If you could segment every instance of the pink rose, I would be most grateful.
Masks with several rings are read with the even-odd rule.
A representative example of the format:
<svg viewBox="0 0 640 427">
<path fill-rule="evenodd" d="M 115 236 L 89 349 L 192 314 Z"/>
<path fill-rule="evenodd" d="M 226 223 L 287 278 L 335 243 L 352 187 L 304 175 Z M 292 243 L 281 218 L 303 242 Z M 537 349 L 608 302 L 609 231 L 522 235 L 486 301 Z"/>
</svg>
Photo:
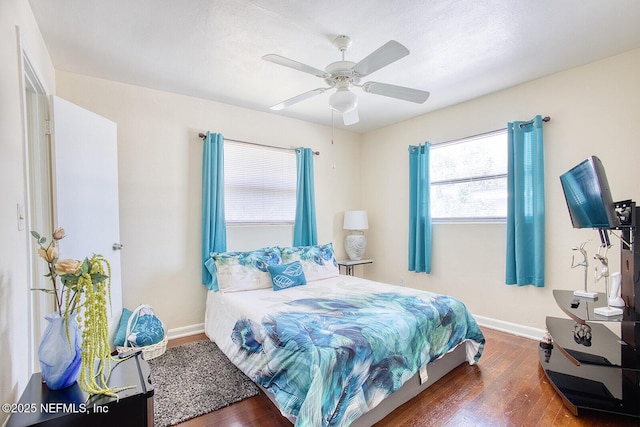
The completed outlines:
<svg viewBox="0 0 640 427">
<path fill-rule="evenodd" d="M 60 240 L 65 237 L 65 233 L 64 229 L 60 227 L 61 228 L 56 228 L 53 233 L 53 239 L 57 241 L 58 240 Z"/>
</svg>

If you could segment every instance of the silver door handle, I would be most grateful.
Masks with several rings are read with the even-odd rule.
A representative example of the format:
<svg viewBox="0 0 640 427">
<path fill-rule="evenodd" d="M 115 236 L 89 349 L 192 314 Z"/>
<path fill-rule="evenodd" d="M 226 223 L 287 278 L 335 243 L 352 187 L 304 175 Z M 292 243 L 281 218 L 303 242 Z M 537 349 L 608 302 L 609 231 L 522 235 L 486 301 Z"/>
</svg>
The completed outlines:
<svg viewBox="0 0 640 427">
<path fill-rule="evenodd" d="M 113 250 L 122 250 L 123 248 L 123 244 L 118 243 L 114 243 L 112 247 Z"/>
</svg>

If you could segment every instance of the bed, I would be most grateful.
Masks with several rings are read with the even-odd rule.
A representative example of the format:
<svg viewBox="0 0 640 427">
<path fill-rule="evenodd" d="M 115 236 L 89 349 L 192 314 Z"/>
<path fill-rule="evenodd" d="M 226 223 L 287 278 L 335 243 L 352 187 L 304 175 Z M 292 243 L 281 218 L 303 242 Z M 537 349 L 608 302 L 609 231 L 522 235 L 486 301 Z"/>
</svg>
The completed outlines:
<svg viewBox="0 0 640 427">
<path fill-rule="evenodd" d="M 238 368 L 261 387 L 285 417 L 297 426 L 346 426 L 371 425 L 464 361 L 475 365 L 482 354 L 484 338 L 475 321 L 462 302 L 451 297 L 339 274 L 332 249 L 330 245 L 296 248 L 266 248 L 268 253 L 233 253 L 211 254 L 220 287 L 207 293 L 205 332 Z M 261 271 L 256 279 L 255 269 Z"/>
</svg>

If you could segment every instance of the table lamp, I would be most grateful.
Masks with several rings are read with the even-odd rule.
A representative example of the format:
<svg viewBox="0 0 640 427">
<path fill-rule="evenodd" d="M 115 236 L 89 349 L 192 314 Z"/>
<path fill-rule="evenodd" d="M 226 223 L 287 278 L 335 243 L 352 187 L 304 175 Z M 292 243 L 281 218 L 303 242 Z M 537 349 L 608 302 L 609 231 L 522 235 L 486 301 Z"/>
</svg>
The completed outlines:
<svg viewBox="0 0 640 427">
<path fill-rule="evenodd" d="M 345 250 L 351 261 L 361 260 L 366 247 L 366 239 L 362 230 L 368 229 L 368 219 L 367 212 L 363 210 L 359 210 L 357 211 L 345 211 L 343 228 L 350 231 L 349 232 L 345 239 Z"/>
</svg>

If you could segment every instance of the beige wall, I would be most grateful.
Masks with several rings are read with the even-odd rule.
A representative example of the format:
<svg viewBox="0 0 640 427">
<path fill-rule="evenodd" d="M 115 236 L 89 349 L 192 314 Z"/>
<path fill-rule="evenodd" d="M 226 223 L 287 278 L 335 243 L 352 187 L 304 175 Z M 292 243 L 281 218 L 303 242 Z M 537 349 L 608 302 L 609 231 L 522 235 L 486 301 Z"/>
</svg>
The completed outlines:
<svg viewBox="0 0 640 427">
<path fill-rule="evenodd" d="M 229 138 L 286 147 L 305 146 L 321 152 L 314 160 L 318 234 L 319 243 L 334 242 L 338 255 L 342 254 L 342 216 L 344 210 L 358 208 L 361 172 L 360 167 L 361 135 L 336 130 L 331 145 L 331 128 L 200 99 L 57 71 L 57 95 L 118 123 L 118 145 L 121 237 L 124 248 L 122 252 L 122 285 L 124 306 L 132 308 L 141 303 L 151 304 L 169 329 L 174 329 L 202 323 L 204 319 L 205 288 L 201 284 L 200 274 L 201 226 L 201 186 L 202 140 L 196 135 L 207 130 L 221 133 Z"/>
<path fill-rule="evenodd" d="M 640 139 L 636 126 L 640 111 L 640 49 L 534 81 L 426 115 L 364 135 L 362 158 L 363 202 L 369 211 L 368 252 L 376 262 L 365 270 L 369 278 L 399 284 L 403 278 L 407 286 L 448 294 L 461 298 L 475 315 L 534 328 L 543 328 L 546 314 L 562 316 L 552 297 L 552 289 L 582 289 L 584 272 L 570 267 L 572 254 L 571 247 L 590 239 L 587 249 L 592 257 L 599 245 L 598 234 L 592 230 L 576 230 L 572 228 L 559 181 L 559 175 L 591 155 L 597 155 L 604 163 L 615 200 L 634 199 L 640 201 Z M 530 119 L 537 114 L 548 115 L 553 119 L 544 125 L 546 197 L 546 284 L 544 288 L 508 286 L 504 284 L 506 224 L 434 224 L 433 229 L 433 261 L 431 275 L 407 272 L 408 186 L 408 145 L 428 141 L 435 143 L 502 128 L 510 121 Z M 609 254 L 611 271 L 619 271 L 619 244 L 613 241 L 614 245 Z M 590 259 L 589 280 L 593 280 L 595 261 Z M 593 286 L 596 290 L 605 291 L 603 282 Z"/>
<path fill-rule="evenodd" d="M 16 211 L 17 204 L 26 204 L 22 108 L 18 40 L 16 26 L 20 29 L 20 37 L 44 83 L 52 91 L 55 85 L 54 71 L 43 40 L 27 2 L 23 0 L 1 0 L 0 5 L 0 181 L 2 185 L 0 205 L 0 348 L 2 355 L 0 374 L 0 403 L 12 403 L 17 401 L 29 378 L 29 362 L 28 347 L 30 326 L 29 319 L 29 302 L 30 296 L 27 272 L 27 245 L 30 238 L 27 230 L 18 231 Z M 6 420 L 7 414 L 0 412 L 0 424 Z"/>
<path fill-rule="evenodd" d="M 0 3 L 0 177 L 4 184 L 0 204 L 0 345 L 3 352 L 3 366 L 0 372 L 0 402 L 16 402 L 29 377 L 29 364 L 25 353 L 29 337 L 27 254 L 28 230 L 16 230 L 16 204 L 26 204 L 24 155 L 16 24 L 46 86 L 60 96 L 118 123 L 121 234 L 125 249 L 122 254 L 123 303 L 130 308 L 142 302 L 152 305 L 171 330 L 203 322 L 205 290 L 200 284 L 200 198 L 201 142 L 196 134 L 209 129 L 232 138 L 282 146 L 309 146 L 322 153 L 314 160 L 319 242 L 333 241 L 339 256 L 343 256 L 341 223 L 344 210 L 368 209 L 370 224 L 367 253 L 376 263 L 358 270 L 371 278 L 449 294 L 462 298 L 475 315 L 532 328 L 543 328 L 546 314 L 561 315 L 551 296 L 552 290 L 581 288 L 582 272 L 570 269 L 571 247 L 587 240 L 592 255 L 598 243 L 595 231 L 572 229 L 557 176 L 593 153 L 604 161 L 615 200 L 639 198 L 640 170 L 636 167 L 640 146 L 635 125 L 640 112 L 640 49 L 528 83 L 361 136 L 337 130 L 331 144 L 331 128 L 213 102 L 59 71 L 56 75 L 26 0 L 5 0 Z M 407 273 L 407 146 L 428 140 L 437 142 L 503 128 L 508 121 L 529 119 L 538 113 L 553 117 L 544 127 L 547 186 L 547 286 L 543 288 L 504 286 L 505 224 L 434 224 L 433 271 L 431 275 Z M 612 270 L 617 266 L 619 244 L 610 253 Z M 0 423 L 7 415 L 0 413 Z"/>
</svg>

